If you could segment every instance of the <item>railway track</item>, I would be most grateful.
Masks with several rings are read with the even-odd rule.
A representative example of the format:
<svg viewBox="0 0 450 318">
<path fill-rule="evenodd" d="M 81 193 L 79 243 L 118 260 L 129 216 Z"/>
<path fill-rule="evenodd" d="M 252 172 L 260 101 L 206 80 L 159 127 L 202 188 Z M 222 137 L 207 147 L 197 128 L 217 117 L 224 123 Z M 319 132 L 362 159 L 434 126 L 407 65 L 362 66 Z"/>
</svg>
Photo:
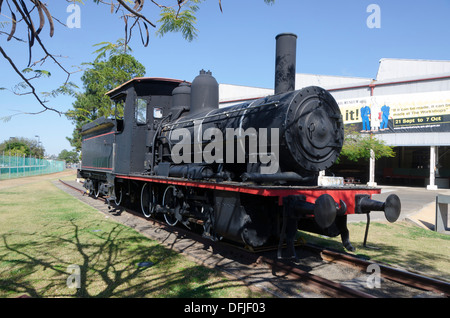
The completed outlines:
<svg viewBox="0 0 450 318">
<path fill-rule="evenodd" d="M 175 233 L 178 237 L 189 238 L 206 246 L 210 246 L 215 254 L 249 265 L 254 270 L 268 268 L 272 276 L 281 274 L 313 293 L 314 297 L 355 298 L 377 298 L 373 292 L 348 287 L 344 284 L 307 271 L 290 261 L 276 259 L 276 251 L 267 251 L 259 253 L 255 253 L 232 245 L 219 242 L 213 242 L 197 234 L 180 227 L 172 227 L 155 219 L 151 219 L 152 225 L 171 233 Z M 381 276 L 392 281 L 417 289 L 434 293 L 434 297 L 450 297 L 450 283 L 435 279 L 419 274 L 397 269 L 392 267 L 360 259 L 352 255 L 330 250 L 317 246 L 307 244 L 300 247 L 318 256 L 328 263 L 335 263 L 355 269 L 361 272 L 365 272 L 369 266 L 374 264 L 379 267 Z M 84 190 L 63 181 L 58 181 L 81 194 L 86 194 Z M 126 209 L 127 212 L 144 221 L 148 221 L 142 214 L 132 210 Z M 97 198 L 105 201 L 105 198 Z M 217 265 L 222 261 L 216 261 Z M 277 297 L 280 293 L 274 293 Z"/>
<path fill-rule="evenodd" d="M 360 270 L 365 271 L 369 266 L 374 265 L 379 266 L 381 277 L 415 288 L 440 294 L 448 298 L 450 297 L 450 283 L 420 274 L 396 268 L 382 264 L 369 261 L 358 258 L 352 255 L 322 248 L 322 247 L 309 244 L 302 247 L 320 254 L 323 259 L 329 262 L 335 262 L 359 268 Z"/>
</svg>

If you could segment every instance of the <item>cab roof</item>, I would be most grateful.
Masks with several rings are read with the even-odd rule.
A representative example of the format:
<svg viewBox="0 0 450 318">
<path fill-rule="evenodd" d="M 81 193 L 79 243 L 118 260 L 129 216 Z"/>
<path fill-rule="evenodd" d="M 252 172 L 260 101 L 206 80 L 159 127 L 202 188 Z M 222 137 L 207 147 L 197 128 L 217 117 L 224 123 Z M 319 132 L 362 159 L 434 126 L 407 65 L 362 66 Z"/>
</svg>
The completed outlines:
<svg viewBox="0 0 450 318">
<path fill-rule="evenodd" d="M 153 77 L 136 77 L 126 82 L 111 90 L 105 94 L 112 98 L 117 95 L 126 90 L 129 86 L 133 86 L 138 87 L 136 86 L 153 87 L 152 91 L 156 90 L 154 88 L 161 90 L 161 95 L 167 95 L 168 91 L 172 91 L 175 88 L 181 83 L 186 82 L 186 81 L 176 79 Z M 152 94 L 149 92 L 148 96 L 153 94 L 156 92 L 151 92 Z"/>
</svg>

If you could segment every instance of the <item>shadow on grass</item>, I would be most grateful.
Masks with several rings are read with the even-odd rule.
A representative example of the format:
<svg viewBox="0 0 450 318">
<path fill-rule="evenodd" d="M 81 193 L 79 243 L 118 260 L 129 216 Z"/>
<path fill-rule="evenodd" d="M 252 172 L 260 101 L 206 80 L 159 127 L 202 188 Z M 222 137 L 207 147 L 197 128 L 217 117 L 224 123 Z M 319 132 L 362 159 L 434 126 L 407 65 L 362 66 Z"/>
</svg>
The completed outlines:
<svg viewBox="0 0 450 318">
<path fill-rule="evenodd" d="M 31 297 L 97 297 L 101 298 L 116 297 L 221 297 L 216 294 L 224 289 L 225 282 L 217 277 L 217 272 L 191 263 L 184 264 L 177 253 L 158 245 L 120 225 L 115 225 L 109 230 L 93 230 L 88 227 L 81 228 L 72 221 L 68 231 L 63 236 L 13 233 L 3 234 L 0 246 L 0 294 L 7 297 L 16 297 L 25 294 Z M 74 264 L 79 266 L 79 288 L 71 289 L 67 287 L 67 281 L 72 272 L 68 272 L 68 267 Z M 234 282 L 233 286 L 244 286 L 244 282 Z M 15 243 L 17 236 L 21 236 L 20 242 Z M 233 297 L 228 294 L 222 297 Z"/>
</svg>

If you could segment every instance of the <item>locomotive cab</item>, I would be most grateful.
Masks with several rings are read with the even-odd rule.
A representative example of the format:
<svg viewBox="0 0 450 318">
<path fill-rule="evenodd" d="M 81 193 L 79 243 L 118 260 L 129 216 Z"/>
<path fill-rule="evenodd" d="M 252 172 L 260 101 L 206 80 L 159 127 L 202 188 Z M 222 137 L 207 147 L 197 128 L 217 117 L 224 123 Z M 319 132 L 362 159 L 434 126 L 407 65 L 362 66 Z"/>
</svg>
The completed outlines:
<svg viewBox="0 0 450 318">
<path fill-rule="evenodd" d="M 161 78 L 135 78 L 108 92 L 107 94 L 114 102 L 116 106 L 115 115 L 116 113 L 117 128 L 114 143 L 114 161 L 113 171 L 114 173 L 127 175 L 135 173 L 141 173 L 152 166 L 153 140 L 156 132 L 162 121 L 168 116 L 171 111 L 172 101 L 172 91 L 183 81 Z"/>
</svg>

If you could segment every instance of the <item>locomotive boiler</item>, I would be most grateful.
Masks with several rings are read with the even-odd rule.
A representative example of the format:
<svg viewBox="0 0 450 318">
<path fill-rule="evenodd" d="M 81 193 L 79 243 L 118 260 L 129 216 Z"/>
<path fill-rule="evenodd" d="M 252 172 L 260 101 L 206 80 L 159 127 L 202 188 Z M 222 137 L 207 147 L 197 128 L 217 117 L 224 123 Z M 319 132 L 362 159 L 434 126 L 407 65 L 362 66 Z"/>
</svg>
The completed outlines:
<svg viewBox="0 0 450 318">
<path fill-rule="evenodd" d="M 280 247 L 286 240 L 290 255 L 295 255 L 293 244 L 298 229 L 334 236 L 340 235 L 347 250 L 354 250 L 350 243 L 347 225 L 347 214 L 384 211 L 389 222 L 395 222 L 400 214 L 401 204 L 397 196 L 391 195 L 384 203 L 371 200 L 371 195 L 380 193 L 380 189 L 361 186 L 344 186 L 337 177 L 331 185 L 318 184 L 318 173 L 331 167 L 340 154 L 344 138 L 344 125 L 338 105 L 330 93 L 322 88 L 313 86 L 295 90 L 296 52 L 297 35 L 286 33 L 276 36 L 275 94 L 219 109 L 219 86 L 211 72 L 202 71 L 192 82 L 161 78 L 135 78 L 107 93 L 118 109 L 123 107 L 123 117 L 117 111 L 115 119 L 100 118 L 82 127 L 82 166 L 77 175 L 85 179 L 85 188 L 96 196 L 103 195 L 111 202 L 140 209 L 146 218 L 162 216 L 171 227 L 180 224 L 202 232 L 204 236 L 216 240 L 228 240 L 254 247 L 278 243 Z"/>
</svg>

